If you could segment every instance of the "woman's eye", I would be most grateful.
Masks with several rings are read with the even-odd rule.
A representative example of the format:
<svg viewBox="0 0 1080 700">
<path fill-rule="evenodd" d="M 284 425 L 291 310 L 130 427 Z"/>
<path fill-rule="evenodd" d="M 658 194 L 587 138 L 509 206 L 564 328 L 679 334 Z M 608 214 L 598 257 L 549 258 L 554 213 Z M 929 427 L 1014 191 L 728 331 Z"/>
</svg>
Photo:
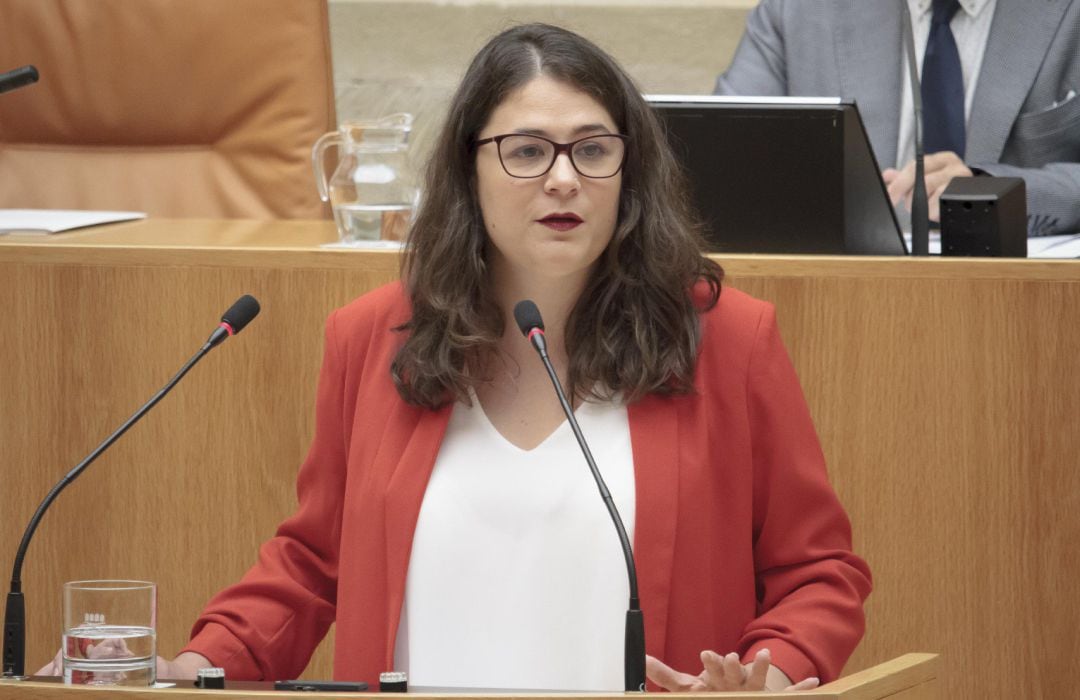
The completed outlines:
<svg viewBox="0 0 1080 700">
<path fill-rule="evenodd" d="M 588 158 L 598 158 L 603 156 L 606 154 L 606 150 L 601 144 L 592 142 L 579 145 L 575 151 L 575 154 L 581 157 Z"/>
<path fill-rule="evenodd" d="M 540 158 L 543 154 L 543 149 L 539 146 L 535 145 L 519 146 L 510 152 L 510 157 L 514 159 L 519 159 L 528 160 Z"/>
</svg>

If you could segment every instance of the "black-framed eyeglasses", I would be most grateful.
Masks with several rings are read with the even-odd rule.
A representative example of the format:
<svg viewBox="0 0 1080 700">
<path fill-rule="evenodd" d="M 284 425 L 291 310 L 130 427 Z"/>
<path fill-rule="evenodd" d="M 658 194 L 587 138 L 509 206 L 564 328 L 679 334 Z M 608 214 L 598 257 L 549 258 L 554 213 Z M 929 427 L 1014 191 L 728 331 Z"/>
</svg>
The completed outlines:
<svg viewBox="0 0 1080 700">
<path fill-rule="evenodd" d="M 620 171 L 625 161 L 627 137 L 619 134 L 601 134 L 589 136 L 567 143 L 558 143 L 541 136 L 517 133 L 510 133 L 479 140 L 475 143 L 476 147 L 491 143 L 496 144 L 500 161 L 507 175 L 518 178 L 534 178 L 547 174 L 561 153 L 567 154 L 574 169 L 582 176 L 594 179 L 610 178 Z"/>
</svg>

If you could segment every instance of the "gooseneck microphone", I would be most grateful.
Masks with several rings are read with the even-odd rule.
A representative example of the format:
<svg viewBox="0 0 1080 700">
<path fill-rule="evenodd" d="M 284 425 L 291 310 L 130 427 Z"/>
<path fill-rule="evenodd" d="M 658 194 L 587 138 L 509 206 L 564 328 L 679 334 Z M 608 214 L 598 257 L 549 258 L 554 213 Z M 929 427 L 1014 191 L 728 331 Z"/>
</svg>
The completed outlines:
<svg viewBox="0 0 1080 700">
<path fill-rule="evenodd" d="M 524 300 L 515 305 L 513 312 L 518 327 L 529 340 L 538 353 L 547 371 L 564 412 L 580 447 L 616 529 L 626 562 L 629 584 L 629 603 L 626 618 L 624 654 L 624 690 L 629 691 L 644 691 L 646 678 L 644 620 L 639 601 L 636 572 L 631 544 L 621 518 L 577 422 L 576 418 L 548 355 L 542 317 L 535 303 L 530 300 Z"/>
<path fill-rule="evenodd" d="M 53 487 L 36 510 L 25 531 L 15 556 L 10 591 L 7 596 L 4 627 L 3 660 L 3 676 L 9 678 L 25 678 L 25 603 L 21 588 L 21 568 L 30 541 L 46 510 L 61 492 L 110 446 L 163 398 L 203 356 L 227 338 L 241 331 L 261 310 L 256 298 L 245 294 L 231 306 L 222 317 L 220 323 L 200 349 L 177 373 L 171 380 Z"/>
<path fill-rule="evenodd" d="M 925 184 L 922 103 L 920 82 L 918 76 L 912 22 L 907 0 L 898 0 L 902 10 L 902 26 L 907 56 L 908 75 L 914 111 L 914 123 L 915 177 L 911 211 L 912 244 L 911 255 L 925 256 L 929 254 L 929 222 L 928 197 Z"/>
<path fill-rule="evenodd" d="M 36 68 L 32 65 L 27 65 L 7 72 L 0 73 L 0 93 L 7 92 L 37 82 L 39 78 L 39 74 Z"/>
</svg>

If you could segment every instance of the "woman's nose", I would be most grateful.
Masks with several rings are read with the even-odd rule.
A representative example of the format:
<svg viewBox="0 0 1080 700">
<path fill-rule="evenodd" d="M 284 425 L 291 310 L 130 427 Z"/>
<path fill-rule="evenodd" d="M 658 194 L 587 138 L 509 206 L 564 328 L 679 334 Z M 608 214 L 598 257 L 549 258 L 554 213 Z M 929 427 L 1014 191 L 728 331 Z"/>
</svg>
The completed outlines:
<svg viewBox="0 0 1080 700">
<path fill-rule="evenodd" d="M 555 161 L 547 174 L 545 185 L 545 190 L 551 192 L 557 191 L 568 192 L 576 192 L 580 186 L 579 175 L 571 161 L 569 155 L 565 153 L 561 153 L 556 157 Z"/>
</svg>

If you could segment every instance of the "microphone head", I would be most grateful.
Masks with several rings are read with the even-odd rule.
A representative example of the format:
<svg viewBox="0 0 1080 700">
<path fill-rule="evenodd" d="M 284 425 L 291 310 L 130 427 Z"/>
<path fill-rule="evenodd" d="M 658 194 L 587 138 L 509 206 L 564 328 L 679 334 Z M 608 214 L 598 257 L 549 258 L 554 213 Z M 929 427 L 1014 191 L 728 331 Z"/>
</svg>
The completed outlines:
<svg viewBox="0 0 1080 700">
<path fill-rule="evenodd" d="M 515 320 L 522 334 L 528 337 L 531 331 L 534 329 L 544 330 L 544 326 L 540 312 L 535 303 L 531 300 L 526 299 L 519 302 L 515 305 L 513 312 Z"/>
<path fill-rule="evenodd" d="M 0 93 L 10 91 L 39 81 L 39 74 L 35 66 L 31 65 L 27 65 L 7 72 L 0 73 Z"/>
<path fill-rule="evenodd" d="M 234 333 L 238 333 L 252 320 L 257 316 L 260 311 L 260 306 L 257 300 L 251 295 L 243 295 L 223 314 L 221 321 L 229 325 L 232 329 Z"/>
</svg>

